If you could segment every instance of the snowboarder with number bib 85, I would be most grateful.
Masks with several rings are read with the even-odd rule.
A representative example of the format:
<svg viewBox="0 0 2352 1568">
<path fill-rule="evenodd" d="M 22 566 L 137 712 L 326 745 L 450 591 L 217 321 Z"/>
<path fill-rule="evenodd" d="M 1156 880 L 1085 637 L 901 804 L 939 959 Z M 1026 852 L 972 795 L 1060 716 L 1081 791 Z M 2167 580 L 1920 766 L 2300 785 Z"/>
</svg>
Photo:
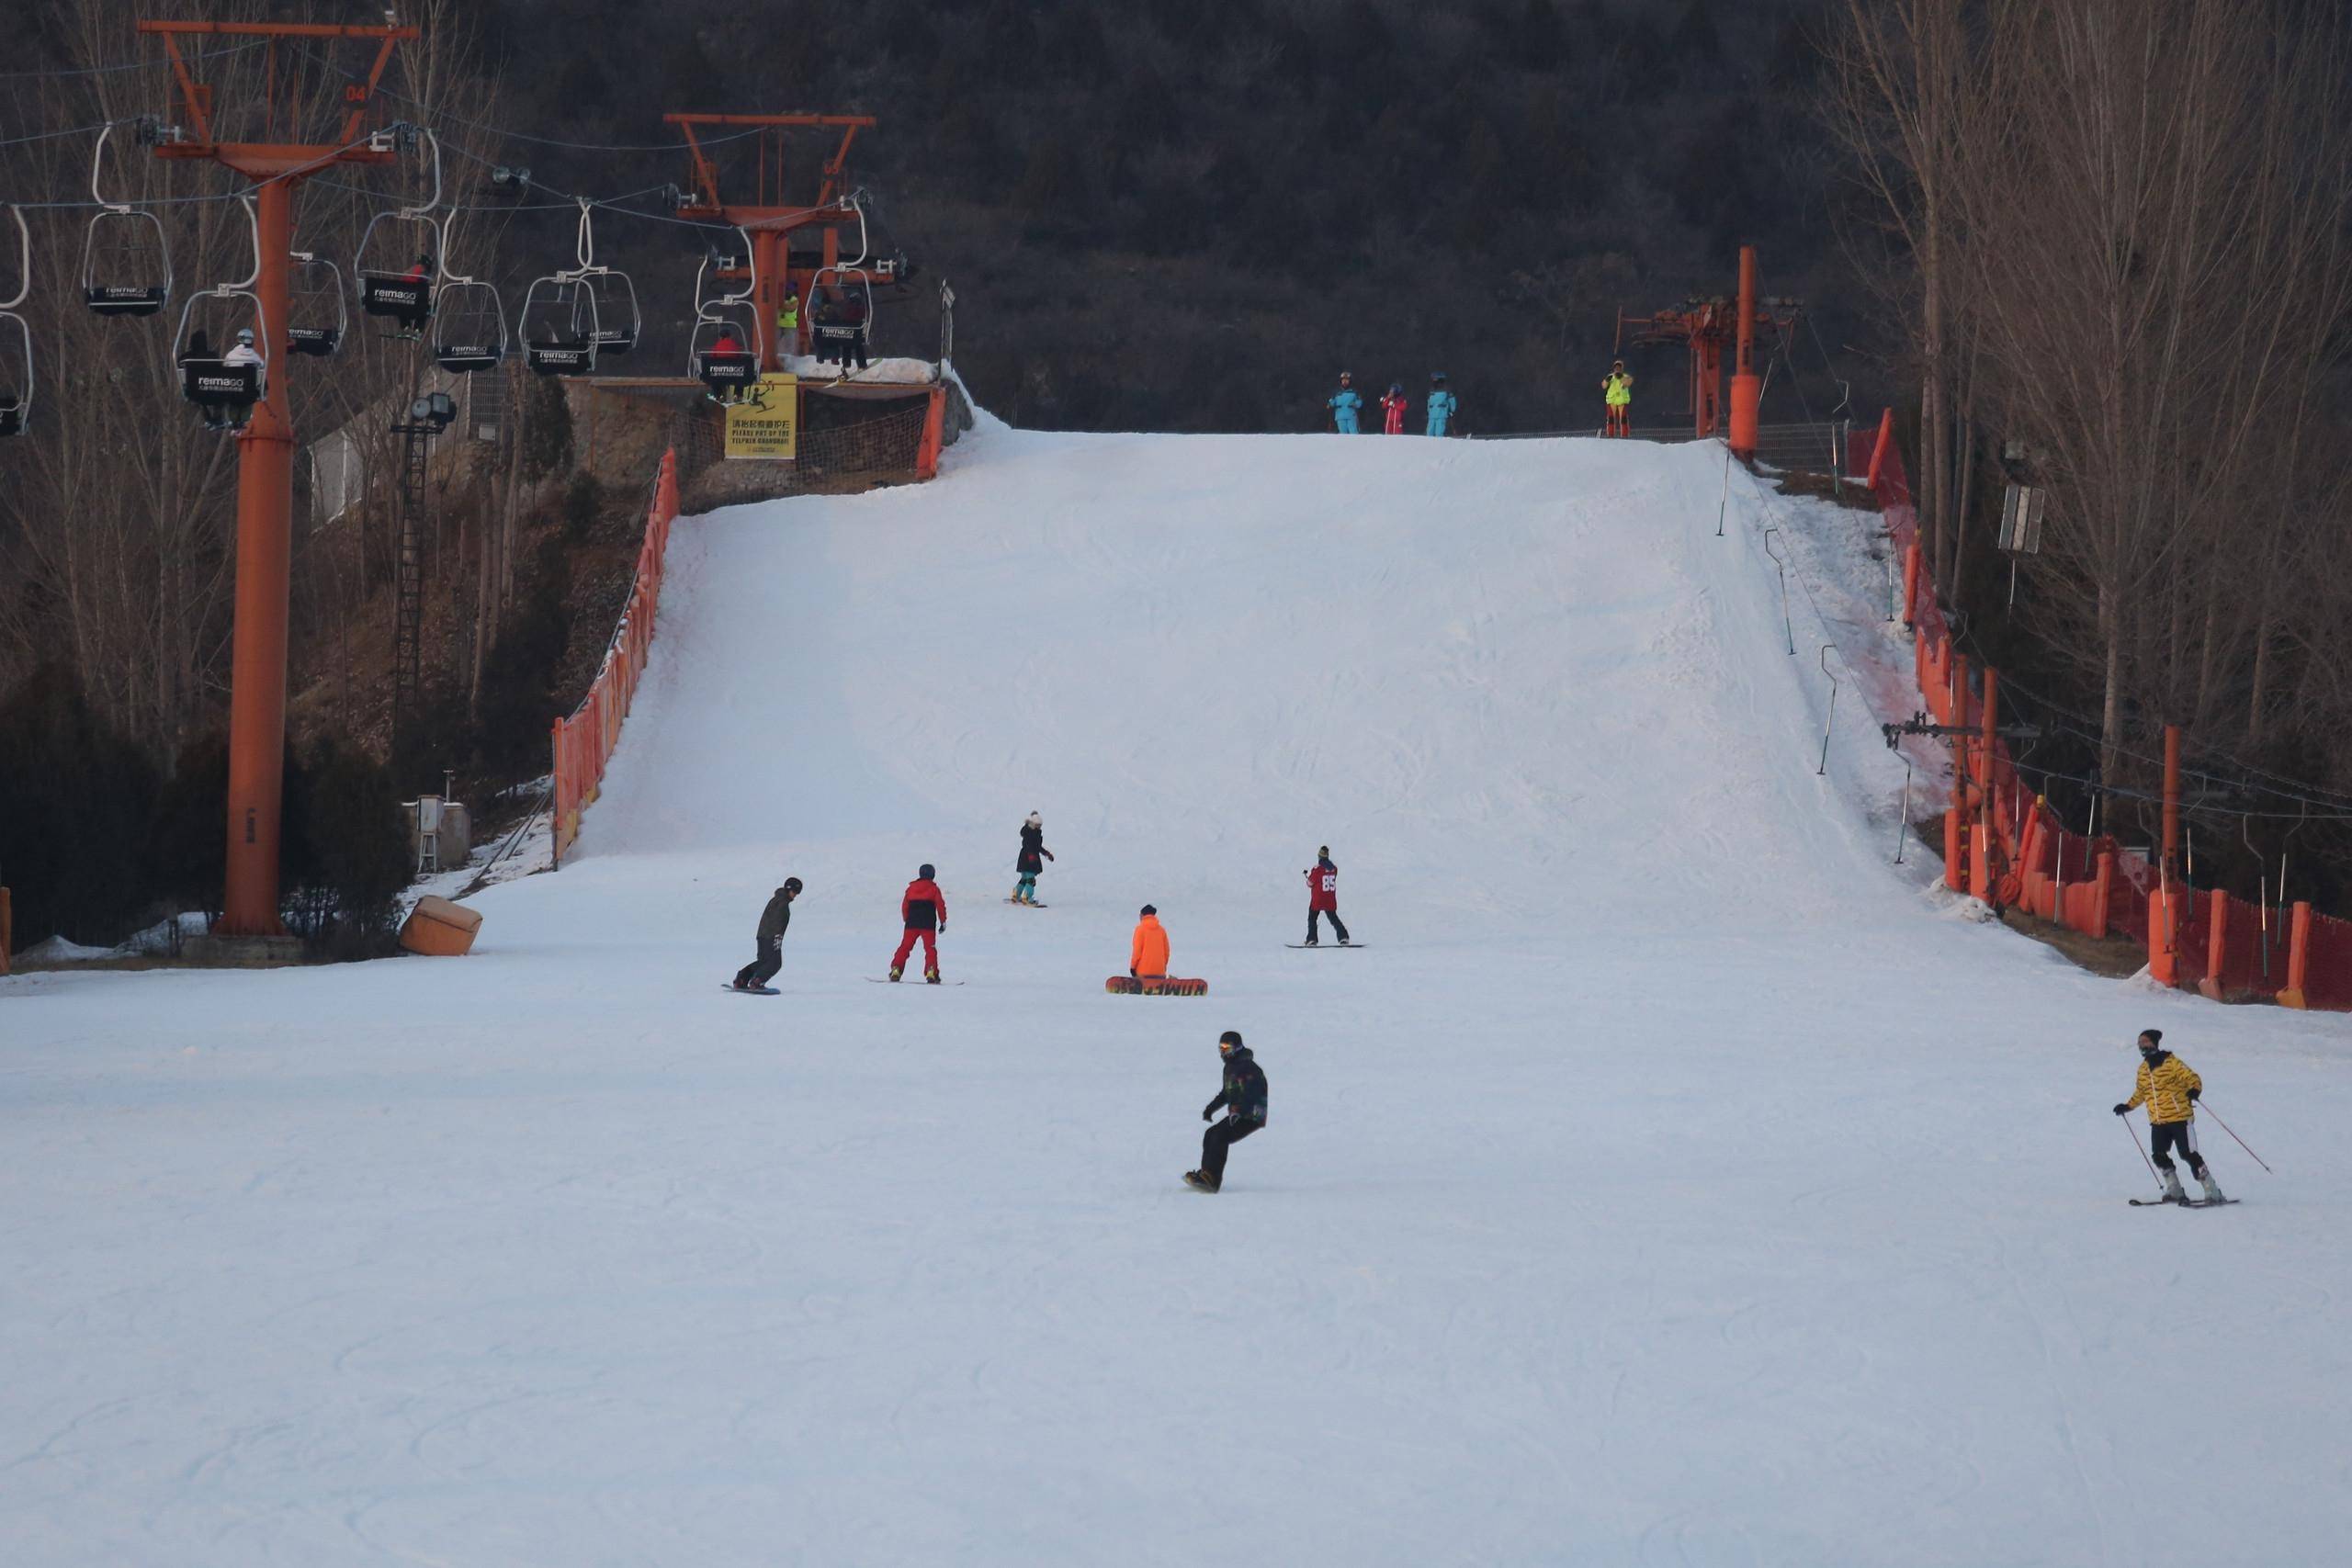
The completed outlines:
<svg viewBox="0 0 2352 1568">
<path fill-rule="evenodd" d="M 804 888 L 799 877 L 787 877 L 782 886 L 778 887 L 763 909 L 756 929 L 757 958 L 739 971 L 731 985 L 738 990 L 763 990 L 781 968 L 780 944 L 789 923 L 791 904 Z"/>
<path fill-rule="evenodd" d="M 2142 1057 L 2132 1099 L 2112 1108 L 2119 1118 L 2144 1103 L 2148 1108 L 2154 1163 L 2162 1174 L 2165 1201 L 2189 1205 L 2170 1154 L 2177 1148 L 2202 1186 L 2205 1204 L 2227 1202 L 2197 1147 L 2194 1136 L 2194 1105 L 2201 1091 L 2201 1078 L 2182 1061 L 2162 1047 L 2160 1030 L 2144 1030 L 2137 1040 Z"/>
<path fill-rule="evenodd" d="M 1196 1190 L 1212 1193 L 1219 1191 L 1230 1145 L 1264 1126 L 1267 1119 L 1267 1079 L 1238 1031 L 1228 1031 L 1219 1037 L 1219 1050 L 1225 1065 L 1221 1092 L 1204 1109 L 1203 1121 L 1212 1121 L 1220 1108 L 1227 1112 L 1224 1120 L 1216 1122 L 1204 1135 L 1202 1168 L 1185 1174 L 1184 1181 Z"/>
<path fill-rule="evenodd" d="M 925 980 L 931 984 L 941 984 L 935 936 L 944 931 L 946 915 L 944 895 L 935 881 L 935 868 L 928 863 L 920 866 L 918 878 L 909 885 L 902 898 L 903 937 L 892 959 L 888 979 L 894 983 L 900 980 L 906 962 L 918 939 L 925 949 Z"/>
<path fill-rule="evenodd" d="M 1340 945 L 1350 945 L 1350 936 L 1339 915 L 1336 897 L 1337 869 L 1327 845 L 1319 847 L 1317 865 L 1304 873 L 1310 888 L 1309 927 L 1305 946 L 1319 946 L 1319 919 L 1328 915 Z"/>
</svg>

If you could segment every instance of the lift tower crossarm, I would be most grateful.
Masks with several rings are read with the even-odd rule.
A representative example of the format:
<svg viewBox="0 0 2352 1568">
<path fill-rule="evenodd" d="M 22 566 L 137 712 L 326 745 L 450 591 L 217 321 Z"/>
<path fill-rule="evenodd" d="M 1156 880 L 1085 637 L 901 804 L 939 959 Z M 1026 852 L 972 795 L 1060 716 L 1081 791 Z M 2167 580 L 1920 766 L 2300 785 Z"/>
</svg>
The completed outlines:
<svg viewBox="0 0 2352 1568">
<path fill-rule="evenodd" d="M 339 141 L 347 145 L 357 138 L 364 116 L 398 43 L 421 38 L 421 29 L 413 26 L 359 27 L 316 24 L 278 24 L 188 21 L 141 21 L 136 29 L 142 35 L 161 36 L 190 122 L 198 131 L 196 142 L 159 146 L 158 155 L 172 157 L 214 157 L 253 178 L 267 178 L 289 173 L 300 166 L 271 156 L 288 150 L 257 144 L 217 145 L 212 132 L 209 93 L 194 80 L 179 50 L 178 39 L 188 36 L 223 36 L 316 40 L 373 39 L 380 44 L 363 84 L 345 85 L 346 115 Z M 390 154 L 370 154 L 355 162 L 382 162 Z"/>
</svg>

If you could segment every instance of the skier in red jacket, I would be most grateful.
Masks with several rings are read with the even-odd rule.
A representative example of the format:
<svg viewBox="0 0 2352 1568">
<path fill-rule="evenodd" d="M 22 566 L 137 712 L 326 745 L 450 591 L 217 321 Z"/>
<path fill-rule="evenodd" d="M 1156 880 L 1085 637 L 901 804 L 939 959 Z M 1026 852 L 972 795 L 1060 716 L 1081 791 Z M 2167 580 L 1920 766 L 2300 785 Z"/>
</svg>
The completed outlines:
<svg viewBox="0 0 2352 1568">
<path fill-rule="evenodd" d="M 1336 897 L 1337 867 L 1330 858 L 1328 845 L 1318 848 L 1317 865 L 1304 872 L 1310 887 L 1309 928 L 1306 946 L 1319 945 L 1318 922 L 1323 916 L 1329 917 L 1340 945 L 1350 945 L 1348 932 L 1338 913 Z"/>
<path fill-rule="evenodd" d="M 1410 403 L 1400 384 L 1392 384 L 1387 393 L 1378 400 L 1385 415 L 1384 433 L 1387 434 L 1402 434 L 1404 428 L 1404 420 Z"/>
<path fill-rule="evenodd" d="M 902 898 L 903 935 L 892 961 L 888 977 L 893 983 L 900 980 L 906 962 L 918 938 L 926 951 L 925 980 L 932 984 L 941 984 L 935 936 L 944 931 L 946 919 L 944 895 L 934 881 L 935 868 L 928 863 L 920 866 L 918 878 L 909 885 Z"/>
</svg>

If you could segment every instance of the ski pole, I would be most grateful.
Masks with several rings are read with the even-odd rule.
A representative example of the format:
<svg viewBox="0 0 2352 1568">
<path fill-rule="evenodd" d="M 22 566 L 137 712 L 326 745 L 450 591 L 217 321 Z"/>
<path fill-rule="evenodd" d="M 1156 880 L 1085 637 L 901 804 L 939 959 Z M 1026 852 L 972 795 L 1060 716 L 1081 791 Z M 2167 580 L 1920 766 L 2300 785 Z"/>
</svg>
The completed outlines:
<svg viewBox="0 0 2352 1568">
<path fill-rule="evenodd" d="M 2243 1149 L 2261 1166 L 2267 1173 L 2275 1175 L 2274 1171 L 2247 1145 L 2234 1133 L 2211 1108 L 2200 1100 L 2199 1105 L 2209 1115 L 2212 1115 L 2215 1122 L 2223 1127 L 2224 1132 L 2233 1139 Z"/>
<path fill-rule="evenodd" d="M 2140 1139 L 2136 1129 L 2126 1116 L 2119 1119 L 2127 1128 L 2127 1132 L 2149 1173 L 2159 1188 L 2164 1185 Z"/>
</svg>

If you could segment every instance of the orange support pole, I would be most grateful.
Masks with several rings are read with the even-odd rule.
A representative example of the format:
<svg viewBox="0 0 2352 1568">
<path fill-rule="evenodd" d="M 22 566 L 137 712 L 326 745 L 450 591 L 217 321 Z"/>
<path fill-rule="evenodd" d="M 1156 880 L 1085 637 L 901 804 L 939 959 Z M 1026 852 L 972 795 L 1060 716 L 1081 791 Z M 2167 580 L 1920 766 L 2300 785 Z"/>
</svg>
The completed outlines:
<svg viewBox="0 0 2352 1568">
<path fill-rule="evenodd" d="M 786 281 L 780 276 L 783 262 L 777 231 L 762 228 L 751 233 L 756 276 L 754 296 L 759 367 L 764 372 L 782 369 L 776 323 Z"/>
<path fill-rule="evenodd" d="M 2095 940 L 2104 940 L 2108 934 L 2114 867 L 2114 851 L 2106 849 L 2099 853 L 2088 930 L 2084 933 Z"/>
<path fill-rule="evenodd" d="M 1976 815 L 1970 856 L 1970 891 L 1974 897 L 1990 901 L 1993 895 L 1992 850 L 1994 840 L 1993 809 L 1993 770 L 1997 700 L 1997 671 L 1989 665 L 1984 668 L 1982 734 L 1974 760 L 1974 774 Z"/>
<path fill-rule="evenodd" d="M 1922 558 L 1919 546 L 1915 542 L 1905 548 L 1902 622 L 1906 628 L 1913 625 L 1922 568 Z"/>
<path fill-rule="evenodd" d="M 255 288 L 268 337 L 266 393 L 238 443 L 240 455 L 230 725 L 226 882 L 220 931 L 232 935 L 283 935 L 278 902 L 290 571 L 290 529 L 294 434 L 285 393 L 292 357 L 288 350 L 288 256 L 292 243 L 291 179 L 261 183 L 255 194 L 261 265 Z"/>
<path fill-rule="evenodd" d="M 2309 949 L 2312 910 L 2310 902 L 2300 901 L 2291 906 L 2290 931 L 2286 986 L 2278 995 L 2278 1005 L 2301 1010 L 2308 1007 L 2306 997 Z"/>
<path fill-rule="evenodd" d="M 1761 379 L 1755 368 L 1754 355 L 1757 250 L 1750 244 L 1740 250 L 1736 349 L 1731 389 L 1729 446 L 1734 455 L 1746 461 L 1753 458 L 1757 448 L 1759 421 Z"/>
<path fill-rule="evenodd" d="M 2198 984 L 2199 992 L 2209 999 L 2221 1000 L 2223 995 L 2223 973 L 2226 954 L 2225 933 L 2230 898 L 2222 889 L 2214 888 L 2209 894 L 2209 932 L 2205 976 Z"/>
<path fill-rule="evenodd" d="M 2158 887 L 2151 899 L 2148 936 L 2150 974 L 2158 984 L 2169 987 L 2178 986 L 2177 941 L 2181 919 L 2181 903 L 2188 891 L 2181 885 L 2177 864 L 2180 732 L 2177 726 L 2166 725 L 2165 734 L 2165 764 L 2163 792 L 2163 838 L 2158 871 Z"/>
<path fill-rule="evenodd" d="M 1865 478 L 1868 486 L 1875 490 L 1880 480 L 1884 463 L 1893 447 L 1894 433 L 1893 410 L 1889 408 L 1883 411 Z"/>
</svg>

